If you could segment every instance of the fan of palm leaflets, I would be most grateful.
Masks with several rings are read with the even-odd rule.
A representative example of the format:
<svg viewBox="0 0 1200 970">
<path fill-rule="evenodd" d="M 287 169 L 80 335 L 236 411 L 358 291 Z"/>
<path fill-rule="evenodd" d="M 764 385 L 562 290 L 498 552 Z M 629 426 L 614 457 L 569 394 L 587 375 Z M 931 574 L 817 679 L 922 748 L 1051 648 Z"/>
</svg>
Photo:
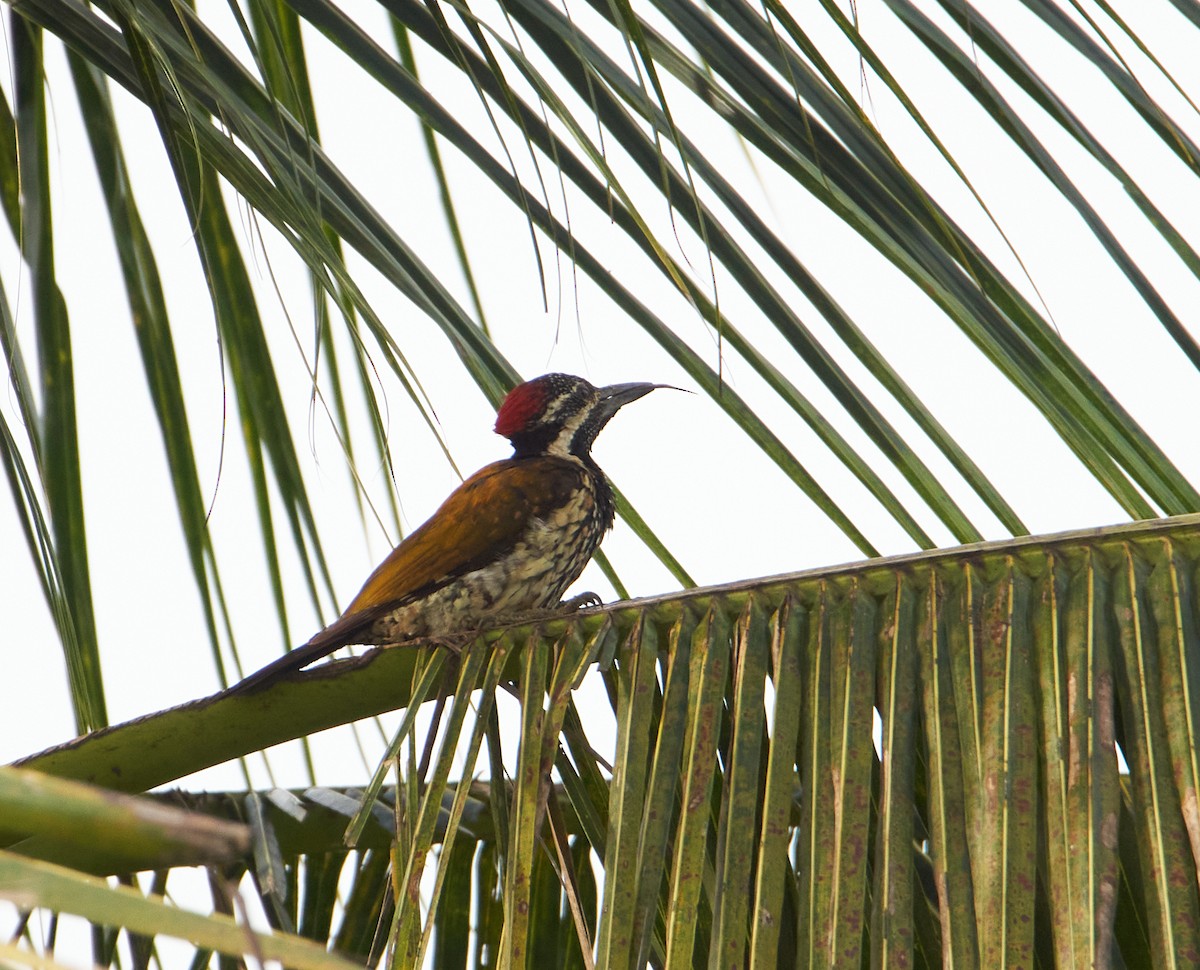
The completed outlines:
<svg viewBox="0 0 1200 970">
<path fill-rule="evenodd" d="M 333 693 L 348 718 L 360 685 L 407 669 L 411 704 L 399 734 L 408 735 L 412 713 L 449 671 L 454 687 L 426 771 L 410 743 L 398 789 L 207 796 L 191 807 L 251 820 L 261 850 L 252 870 L 276 927 L 308 934 L 360 959 L 389 952 L 394 966 L 432 958 L 435 966 L 698 966 L 1190 966 L 1200 951 L 1194 688 L 1200 675 L 1200 516 L 1117 528 L 890 559 L 647 601 L 470 645 L 451 661 L 449 651 L 384 650 L 331 668 L 343 673 L 280 686 L 259 700 L 221 697 L 143 720 L 31 759 L 28 766 L 67 776 L 115 777 L 137 785 L 164 780 L 132 771 L 145 730 L 209 740 L 205 726 L 246 719 L 289 690 Z M 571 691 L 584 675 L 604 677 L 618 729 L 611 770 L 592 748 Z M 520 696 L 523 724 L 511 782 L 494 766 L 489 780 L 475 780 L 485 742 L 498 764 L 493 697 L 504 684 Z M 179 775 L 232 754 L 222 737 L 166 752 Z M 341 840 L 356 816 L 354 853 Z M 267 741 L 242 737 L 244 751 Z"/>
</svg>

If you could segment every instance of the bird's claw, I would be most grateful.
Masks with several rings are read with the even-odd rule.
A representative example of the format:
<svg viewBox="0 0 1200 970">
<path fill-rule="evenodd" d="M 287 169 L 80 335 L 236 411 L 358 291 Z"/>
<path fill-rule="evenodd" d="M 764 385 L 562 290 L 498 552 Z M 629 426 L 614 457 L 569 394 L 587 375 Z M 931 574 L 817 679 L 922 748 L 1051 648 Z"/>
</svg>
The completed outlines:
<svg viewBox="0 0 1200 970">
<path fill-rule="evenodd" d="M 590 591 L 586 591 L 562 602 L 561 609 L 565 612 L 576 612 L 580 610 L 602 606 L 604 602 L 599 595 Z"/>
</svg>

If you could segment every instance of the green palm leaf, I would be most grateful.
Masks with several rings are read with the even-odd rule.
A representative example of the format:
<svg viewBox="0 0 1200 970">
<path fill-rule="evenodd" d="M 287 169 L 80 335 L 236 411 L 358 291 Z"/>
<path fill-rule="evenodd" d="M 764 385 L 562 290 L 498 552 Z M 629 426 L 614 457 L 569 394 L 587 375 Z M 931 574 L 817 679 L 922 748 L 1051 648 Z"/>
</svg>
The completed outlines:
<svg viewBox="0 0 1200 970">
<path fill-rule="evenodd" d="M 289 922 L 325 938 L 333 925 L 369 925 L 383 895 L 400 963 L 458 946 L 449 928 L 462 923 L 470 856 L 477 856 L 473 889 L 501 909 L 471 926 L 505 961 L 544 946 L 581 960 L 579 938 L 595 942 L 597 966 L 688 965 L 713 958 L 766 966 L 797 962 L 834 966 L 844 960 L 988 966 L 1042 959 L 1064 967 L 1121 960 L 1128 966 L 1181 959 L 1200 943 L 1190 935 L 1200 898 L 1192 859 L 1195 737 L 1186 701 L 1197 675 L 1196 567 L 1200 560 L 1200 519 L 1193 517 L 1138 526 L 968 547 L 695 592 L 478 640 L 464 650 L 452 716 L 431 776 L 401 757 L 403 785 L 369 794 L 361 823 L 359 796 L 322 790 L 255 795 L 250 815 L 258 844 L 270 848 L 282 877 L 268 883 L 260 861 L 256 882 L 275 911 L 294 907 L 298 877 L 326 882 L 351 863 L 374 890 L 303 898 L 322 909 Z M 25 767 L 137 789 L 311 728 L 304 715 L 323 694 L 329 721 L 356 719 L 365 710 L 359 687 L 413 663 L 416 651 L 385 648 L 306 684 L 282 684 L 258 697 L 220 696 L 125 725 L 30 759 Z M 472 784 L 472 754 L 461 783 L 448 778 L 460 737 L 478 753 L 493 708 L 471 701 L 471 683 L 493 697 L 502 671 L 516 679 L 524 722 L 512 783 Z M 618 741 L 610 772 L 585 740 L 560 752 L 559 737 L 570 738 L 571 689 L 610 640 L 619 638 L 608 674 Z M 242 794 L 185 799 L 196 809 L 240 819 L 251 804 Z M 61 829 L 20 844 L 40 858 L 71 852 Z M 160 775 L 138 775 L 148 729 L 160 737 Z M 241 726 L 238 749 L 202 727 L 219 712 Z M 563 777 L 599 771 L 599 789 L 575 783 L 547 787 L 555 760 Z M 430 854 L 438 860 L 434 897 L 413 892 Z M 365 863 L 394 845 L 395 882 Z M 608 876 L 596 897 L 586 846 Z M 511 798 L 506 829 L 496 827 L 492 805 Z M 15 815 L 5 842 L 32 824 Z"/>
</svg>

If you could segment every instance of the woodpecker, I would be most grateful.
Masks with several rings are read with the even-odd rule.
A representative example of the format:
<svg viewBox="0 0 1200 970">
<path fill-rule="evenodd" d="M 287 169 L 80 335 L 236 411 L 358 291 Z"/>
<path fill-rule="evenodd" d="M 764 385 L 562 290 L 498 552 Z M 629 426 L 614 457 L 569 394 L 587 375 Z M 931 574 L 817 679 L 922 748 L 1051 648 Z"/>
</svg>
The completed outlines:
<svg viewBox="0 0 1200 970">
<path fill-rule="evenodd" d="M 498 412 L 494 431 L 512 442 L 513 456 L 481 468 L 454 491 L 432 517 L 401 542 L 374 571 L 342 616 L 301 646 L 235 685 L 234 692 L 258 690 L 346 645 L 395 644 L 427 637 L 481 630 L 536 611 L 559 607 L 564 592 L 578 577 L 613 524 L 615 509 L 612 489 L 590 453 L 597 435 L 621 407 L 664 385 L 633 383 L 596 387 L 580 377 L 551 373 L 517 386 L 507 395 Z"/>
</svg>

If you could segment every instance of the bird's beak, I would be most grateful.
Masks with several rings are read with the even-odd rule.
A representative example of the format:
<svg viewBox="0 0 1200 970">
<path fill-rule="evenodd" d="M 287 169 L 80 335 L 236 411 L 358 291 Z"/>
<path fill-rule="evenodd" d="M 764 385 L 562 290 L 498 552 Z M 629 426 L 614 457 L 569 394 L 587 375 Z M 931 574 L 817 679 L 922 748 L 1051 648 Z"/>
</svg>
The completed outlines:
<svg viewBox="0 0 1200 970">
<path fill-rule="evenodd" d="M 654 389 L 670 387 L 669 385 L 661 385 L 650 383 L 636 382 L 610 385 L 598 389 L 600 406 L 605 420 L 611 417 L 623 406 L 644 396 Z"/>
</svg>

